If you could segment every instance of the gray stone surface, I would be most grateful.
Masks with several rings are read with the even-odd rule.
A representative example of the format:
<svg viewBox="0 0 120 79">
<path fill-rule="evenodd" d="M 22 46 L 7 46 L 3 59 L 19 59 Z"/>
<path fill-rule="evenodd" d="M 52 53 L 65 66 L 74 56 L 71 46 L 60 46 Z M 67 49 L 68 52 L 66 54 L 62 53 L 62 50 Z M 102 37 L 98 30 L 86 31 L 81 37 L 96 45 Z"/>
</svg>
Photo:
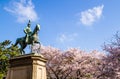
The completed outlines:
<svg viewBox="0 0 120 79">
<path fill-rule="evenodd" d="M 38 54 L 32 53 L 33 54 L 28 54 L 19 56 L 12 58 L 9 60 L 10 66 L 7 74 L 7 78 L 5 79 L 47 79 L 46 74 L 46 61 L 47 61 L 43 56 Z"/>
</svg>

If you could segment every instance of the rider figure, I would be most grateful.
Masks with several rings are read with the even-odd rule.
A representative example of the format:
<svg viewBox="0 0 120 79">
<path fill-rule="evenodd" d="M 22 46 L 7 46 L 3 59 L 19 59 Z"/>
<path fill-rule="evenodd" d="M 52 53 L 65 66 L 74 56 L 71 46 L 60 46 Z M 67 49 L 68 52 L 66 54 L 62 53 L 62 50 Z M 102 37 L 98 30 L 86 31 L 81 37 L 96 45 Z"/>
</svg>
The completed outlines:
<svg viewBox="0 0 120 79">
<path fill-rule="evenodd" d="M 31 24 L 30 19 L 29 21 L 26 28 L 24 30 L 25 35 L 26 34 L 25 38 L 25 42 L 28 43 L 32 33 L 31 28 L 30 29 Z"/>
</svg>

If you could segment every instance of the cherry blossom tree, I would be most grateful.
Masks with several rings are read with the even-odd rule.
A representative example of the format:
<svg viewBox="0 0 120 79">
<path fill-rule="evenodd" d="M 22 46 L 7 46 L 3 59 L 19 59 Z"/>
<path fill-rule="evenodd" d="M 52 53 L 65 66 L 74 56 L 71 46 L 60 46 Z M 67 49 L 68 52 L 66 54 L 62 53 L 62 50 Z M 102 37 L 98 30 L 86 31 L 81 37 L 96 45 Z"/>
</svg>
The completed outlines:
<svg viewBox="0 0 120 79">
<path fill-rule="evenodd" d="M 66 69 L 62 67 L 66 66 L 64 65 L 67 64 L 71 61 L 68 59 L 69 60 L 65 60 L 63 54 L 60 50 L 49 46 L 47 47 L 42 46 L 41 50 L 41 54 L 45 56 L 45 58 L 47 58 L 48 59 L 47 64 L 47 70 L 48 78 L 53 79 L 53 78 L 58 79 L 66 79 L 68 75 L 72 72 L 72 68 L 70 67 L 66 68 Z"/>
<path fill-rule="evenodd" d="M 114 40 L 109 44 L 105 44 L 104 46 L 104 50 L 108 52 L 107 56 L 103 58 L 103 63 L 101 69 L 101 75 L 98 77 L 102 77 L 100 78 L 104 79 L 102 78 L 107 79 L 120 79 L 120 37 L 119 33 L 116 33 L 115 37 L 114 35 Z"/>
<path fill-rule="evenodd" d="M 62 51 L 56 48 L 55 48 L 48 46 L 42 46 L 40 51 L 43 56 L 48 59 L 47 64 L 47 71 L 48 79 L 75 79 L 97 79 L 97 74 L 98 76 L 99 72 L 97 68 L 100 65 L 102 56 L 104 56 L 103 54 L 97 51 L 93 51 L 88 53 L 77 48 L 71 48 L 65 51 Z"/>
</svg>

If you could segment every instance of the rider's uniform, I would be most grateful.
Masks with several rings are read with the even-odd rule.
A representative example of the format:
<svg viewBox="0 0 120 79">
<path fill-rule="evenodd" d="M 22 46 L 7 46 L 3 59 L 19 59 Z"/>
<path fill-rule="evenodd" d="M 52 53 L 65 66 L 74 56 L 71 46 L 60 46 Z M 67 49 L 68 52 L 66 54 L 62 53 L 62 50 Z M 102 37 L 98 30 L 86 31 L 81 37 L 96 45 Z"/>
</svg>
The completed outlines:
<svg viewBox="0 0 120 79">
<path fill-rule="evenodd" d="M 25 39 L 26 43 L 28 42 L 30 37 L 32 33 L 31 28 L 27 26 L 24 30 L 24 31 L 26 35 L 26 41 Z"/>
</svg>

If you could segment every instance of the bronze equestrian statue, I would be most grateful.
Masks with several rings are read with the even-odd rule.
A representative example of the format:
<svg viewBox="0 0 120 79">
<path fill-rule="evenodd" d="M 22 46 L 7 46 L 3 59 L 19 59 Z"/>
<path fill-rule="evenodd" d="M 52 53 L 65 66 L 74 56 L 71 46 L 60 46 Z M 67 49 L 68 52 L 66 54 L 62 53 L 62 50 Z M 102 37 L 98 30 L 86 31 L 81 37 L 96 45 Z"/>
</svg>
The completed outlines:
<svg viewBox="0 0 120 79">
<path fill-rule="evenodd" d="M 20 46 L 20 52 L 22 55 L 25 54 L 24 48 L 25 50 L 26 46 L 31 44 L 32 46 L 35 42 L 36 43 L 40 44 L 38 37 L 38 33 L 40 29 L 40 25 L 38 23 L 36 26 L 33 31 L 34 32 L 31 31 L 30 26 L 30 19 L 27 26 L 24 30 L 24 31 L 26 35 L 24 37 L 18 38 L 17 37 L 15 44 L 14 45 L 15 47 L 18 43 Z"/>
</svg>

